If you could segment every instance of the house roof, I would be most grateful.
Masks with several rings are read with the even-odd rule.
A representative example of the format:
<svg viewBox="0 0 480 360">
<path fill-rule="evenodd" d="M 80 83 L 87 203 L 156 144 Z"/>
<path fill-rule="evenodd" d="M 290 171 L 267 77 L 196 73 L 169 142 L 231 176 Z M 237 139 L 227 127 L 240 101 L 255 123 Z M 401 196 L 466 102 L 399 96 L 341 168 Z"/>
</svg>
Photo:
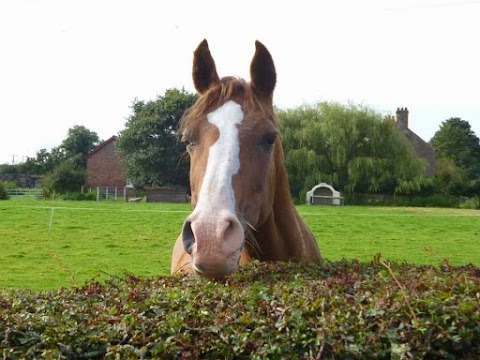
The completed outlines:
<svg viewBox="0 0 480 360">
<path fill-rule="evenodd" d="M 99 151 L 108 144 L 117 140 L 117 136 L 113 135 L 113 136 L 106 140 L 102 142 L 96 147 L 87 154 L 86 157 L 87 158 L 91 157 L 93 155 Z"/>
</svg>

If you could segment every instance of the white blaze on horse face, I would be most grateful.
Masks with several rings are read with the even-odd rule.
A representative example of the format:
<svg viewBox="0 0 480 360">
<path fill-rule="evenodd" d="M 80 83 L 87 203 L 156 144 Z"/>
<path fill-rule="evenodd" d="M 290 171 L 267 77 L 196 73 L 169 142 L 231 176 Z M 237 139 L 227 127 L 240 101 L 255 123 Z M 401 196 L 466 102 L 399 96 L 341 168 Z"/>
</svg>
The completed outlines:
<svg viewBox="0 0 480 360">
<path fill-rule="evenodd" d="M 240 167 L 240 150 L 238 124 L 239 126 L 244 118 L 244 114 L 239 104 L 233 101 L 227 101 L 225 104 L 207 115 L 208 121 L 217 127 L 219 132 L 219 136 L 216 142 L 210 147 L 207 165 L 199 196 L 199 201 L 197 205 L 198 210 L 209 211 L 211 215 L 217 215 L 214 210 L 229 210 L 234 213 L 235 211 L 235 197 L 232 183 L 233 177 L 238 171 Z"/>
</svg>

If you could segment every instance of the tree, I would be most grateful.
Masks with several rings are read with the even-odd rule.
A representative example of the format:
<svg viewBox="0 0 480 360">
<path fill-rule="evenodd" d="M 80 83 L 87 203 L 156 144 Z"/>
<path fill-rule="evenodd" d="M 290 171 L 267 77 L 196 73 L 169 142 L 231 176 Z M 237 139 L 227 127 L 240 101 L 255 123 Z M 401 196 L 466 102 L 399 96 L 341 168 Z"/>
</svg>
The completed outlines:
<svg viewBox="0 0 480 360">
<path fill-rule="evenodd" d="M 64 159 L 70 159 L 78 166 L 84 168 L 86 167 L 86 161 L 85 156 L 93 149 L 94 149 L 99 142 L 99 138 L 96 132 L 90 131 L 85 127 L 77 124 L 68 130 L 67 136 L 56 151 L 61 153 L 56 155 L 60 158 L 63 154 Z"/>
<path fill-rule="evenodd" d="M 453 159 L 446 157 L 437 159 L 436 164 L 436 171 L 435 178 L 437 185 L 438 190 L 446 194 L 450 194 L 456 196 L 460 196 L 466 194 L 468 191 L 469 183 L 468 176 L 465 170 L 456 165 Z"/>
<path fill-rule="evenodd" d="M 466 121 L 457 117 L 443 121 L 439 129 L 431 140 L 431 144 L 435 149 L 437 153 L 437 166 L 441 171 L 437 173 L 437 179 L 443 189 L 449 193 L 456 195 L 466 195 L 470 193 L 476 193 L 476 185 L 475 181 L 480 178 L 480 140 L 472 130 L 470 124 Z M 445 175 L 450 172 L 449 176 Z M 461 187 L 459 182 L 462 182 Z"/>
<path fill-rule="evenodd" d="M 300 196 L 320 181 L 326 182 L 343 191 L 351 193 L 355 192 L 390 193 L 398 192 L 405 188 L 406 181 L 410 184 L 409 189 L 418 190 L 422 187 L 425 164 L 418 159 L 406 137 L 398 130 L 392 121 L 382 121 L 381 115 L 366 107 L 323 102 L 316 105 L 278 111 L 282 127 L 284 149 L 286 154 L 286 162 L 293 193 Z"/>
<path fill-rule="evenodd" d="M 50 152 L 45 149 L 41 149 L 37 152 L 35 157 L 27 157 L 26 161 L 19 165 L 19 171 L 22 173 L 34 175 L 42 175 L 52 170 L 61 163 L 64 159 L 64 152 L 58 148 L 53 148 L 51 152 Z"/>
<path fill-rule="evenodd" d="M 11 165 L 6 164 L 0 165 L 0 175 L 3 174 L 15 175 L 19 174 L 38 175 L 45 175 L 43 181 L 44 187 L 47 191 L 60 193 L 72 191 L 80 191 L 80 187 L 85 182 L 86 154 L 94 148 L 98 143 L 99 139 L 97 134 L 83 126 L 76 125 L 68 130 L 67 136 L 58 147 L 53 147 L 50 152 L 43 148 L 37 152 L 35 157 L 28 157 L 25 162 L 19 164 Z"/>
<path fill-rule="evenodd" d="M 185 148 L 178 140 L 176 131 L 178 123 L 186 109 L 194 104 L 197 96 L 184 90 L 168 89 L 163 96 L 159 96 L 156 100 L 147 102 L 135 100 L 132 107 L 133 113 L 127 120 L 126 127 L 120 134 L 118 141 L 118 148 L 124 160 L 127 176 L 135 186 L 154 185 L 160 186 L 177 185 L 188 187 L 189 183 L 188 176 L 189 163 L 188 156 L 184 156 Z"/>
<path fill-rule="evenodd" d="M 46 149 L 40 149 L 34 157 L 27 157 L 26 161 L 19 164 L 2 166 L 0 171 L 9 171 L 9 173 L 17 173 L 33 175 L 43 175 L 53 170 L 66 160 L 70 160 L 75 166 L 82 168 L 86 168 L 86 162 L 85 155 L 95 147 L 99 141 L 98 135 L 94 132 L 89 130 L 83 126 L 76 125 L 68 130 L 67 136 L 58 147 L 53 147 L 50 152 Z"/>
<path fill-rule="evenodd" d="M 9 174 L 17 174 L 20 172 L 19 169 L 19 164 L 0 164 L 0 175 Z"/>
</svg>

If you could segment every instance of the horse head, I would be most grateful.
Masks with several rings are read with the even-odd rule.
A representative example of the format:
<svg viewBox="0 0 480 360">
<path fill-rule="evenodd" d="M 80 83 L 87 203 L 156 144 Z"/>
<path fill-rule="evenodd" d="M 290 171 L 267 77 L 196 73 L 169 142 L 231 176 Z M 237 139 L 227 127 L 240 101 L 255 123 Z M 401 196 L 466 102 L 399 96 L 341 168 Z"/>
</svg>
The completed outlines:
<svg viewBox="0 0 480 360">
<path fill-rule="evenodd" d="M 190 180 L 193 211 L 184 222 L 182 233 L 175 245 L 172 260 L 172 272 L 182 271 L 195 272 L 208 277 L 221 277 L 235 272 L 240 264 L 253 257 L 263 260 L 319 259 L 320 255 L 314 238 L 297 213 L 291 200 L 282 147 L 278 134 L 278 122 L 274 112 L 272 101 L 276 80 L 276 73 L 273 59 L 266 47 L 258 41 L 250 67 L 250 82 L 234 77 L 219 77 L 206 39 L 194 51 L 193 72 L 193 81 L 199 96 L 195 104 L 185 112 L 180 124 L 179 132 L 190 156 Z"/>
</svg>

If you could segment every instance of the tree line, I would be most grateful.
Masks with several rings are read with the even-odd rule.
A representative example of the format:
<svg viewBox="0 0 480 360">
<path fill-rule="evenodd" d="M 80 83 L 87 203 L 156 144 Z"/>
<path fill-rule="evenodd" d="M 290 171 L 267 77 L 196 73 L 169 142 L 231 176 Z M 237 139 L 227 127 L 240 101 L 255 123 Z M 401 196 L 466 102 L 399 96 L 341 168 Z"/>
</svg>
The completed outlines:
<svg viewBox="0 0 480 360">
<path fill-rule="evenodd" d="M 281 125 L 281 138 L 284 148 L 285 158 L 293 198 L 304 199 L 304 193 L 320 182 L 327 182 L 343 193 L 418 195 L 445 194 L 457 196 L 480 196 L 480 141 L 467 121 L 460 118 L 450 118 L 442 122 L 430 143 L 436 151 L 436 174 L 433 179 L 425 175 L 426 164 L 417 155 L 406 137 L 391 118 L 385 118 L 371 107 L 330 102 L 321 102 L 317 104 L 287 109 L 276 109 Z M 177 135 L 177 125 L 184 111 L 195 103 L 196 95 L 180 89 L 170 89 L 154 100 L 146 101 L 135 100 L 132 105 L 132 111 L 118 137 L 117 146 L 123 160 L 126 175 L 136 187 L 155 186 L 171 186 L 188 188 L 189 159 Z M 60 145 L 50 151 L 42 148 L 35 156 L 18 165 L 0 165 L 0 174 L 11 171 L 45 175 L 43 185 L 52 191 L 62 192 L 78 190 L 85 180 L 85 155 L 99 143 L 98 135 L 82 126 L 74 126 Z"/>
<path fill-rule="evenodd" d="M 436 174 L 433 178 L 425 176 L 426 164 L 415 152 L 413 146 L 391 117 L 385 117 L 369 107 L 324 102 L 313 105 L 278 111 L 283 133 L 283 142 L 293 195 L 303 198 L 303 194 L 320 181 L 329 183 L 344 193 L 352 193 L 425 196 L 435 194 L 441 194 L 457 196 L 480 196 L 480 140 L 473 132 L 469 123 L 459 118 L 450 118 L 442 122 L 440 127 L 429 143 L 436 151 Z"/>
<path fill-rule="evenodd" d="M 42 176 L 42 185 L 44 190 L 47 195 L 55 193 L 79 192 L 82 185 L 84 185 L 86 177 L 86 155 L 99 144 L 99 138 L 97 134 L 83 126 L 76 125 L 69 129 L 67 135 L 60 145 L 49 150 L 45 149 L 40 149 L 34 157 L 27 157 L 25 162 L 17 164 L 4 164 L 0 165 L 0 178 L 8 178 L 15 179 L 19 175 L 37 175 Z M 14 179 L 11 183 L 11 185 L 16 186 Z"/>
</svg>

